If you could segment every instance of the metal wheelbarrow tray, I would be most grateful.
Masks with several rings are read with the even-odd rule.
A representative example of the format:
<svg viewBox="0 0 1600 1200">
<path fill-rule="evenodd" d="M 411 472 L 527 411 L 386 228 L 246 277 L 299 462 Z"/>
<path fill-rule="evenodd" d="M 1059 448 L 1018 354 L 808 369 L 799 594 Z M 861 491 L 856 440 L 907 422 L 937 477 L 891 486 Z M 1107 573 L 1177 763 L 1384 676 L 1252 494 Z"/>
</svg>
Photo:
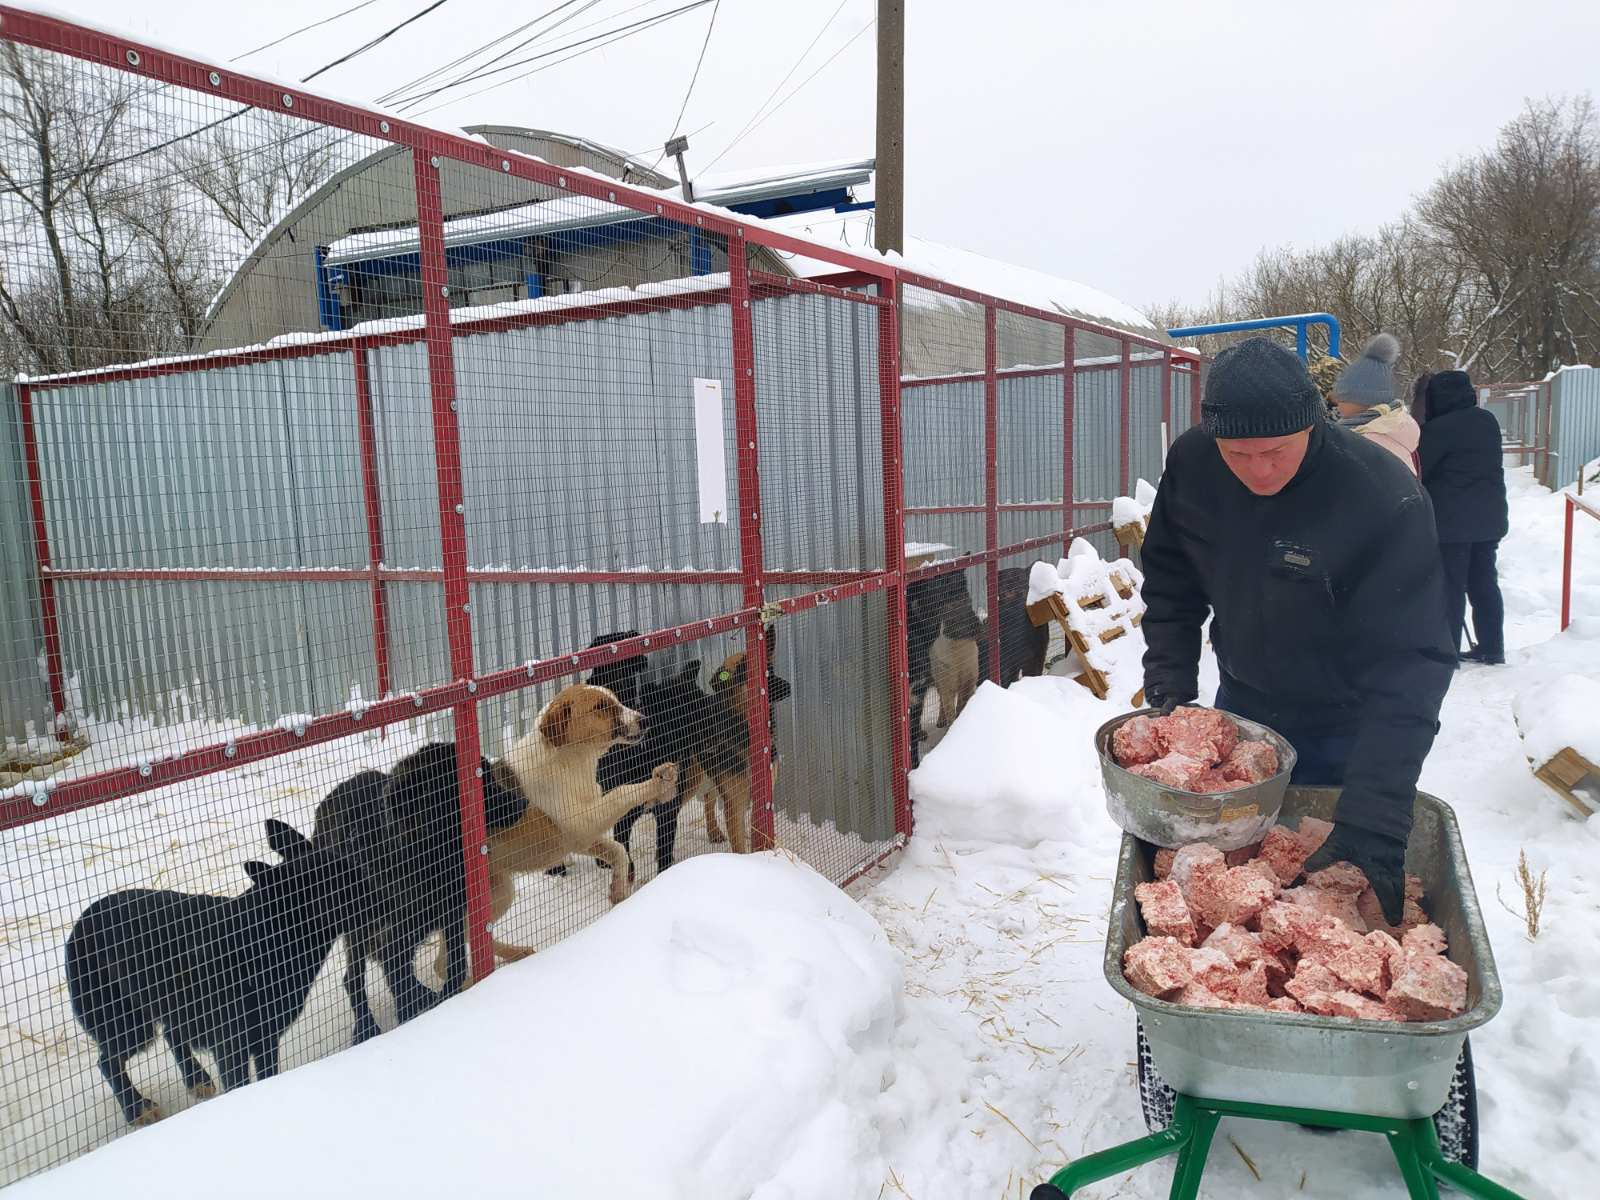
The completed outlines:
<svg viewBox="0 0 1600 1200">
<path fill-rule="evenodd" d="M 1153 848 L 1128 834 L 1123 837 L 1108 928 L 1104 970 L 1110 985 L 1135 1006 L 1156 1066 L 1166 1083 L 1180 1093 L 1214 1100 L 1328 1110 L 1409 1119 L 1430 1117 L 1445 1105 L 1465 1038 L 1497 1013 L 1503 996 L 1453 811 L 1436 797 L 1418 792 L 1405 868 L 1424 882 L 1423 907 L 1448 938 L 1448 956 L 1468 972 L 1468 1009 L 1448 1021 L 1393 1023 L 1244 1010 L 1199 1009 L 1158 1000 L 1133 988 L 1122 975 L 1123 952 L 1145 934 L 1134 893 L 1136 885 L 1153 880 Z M 1278 823 L 1294 826 L 1304 814 L 1331 821 L 1338 793 L 1335 789 L 1289 788 Z"/>
</svg>

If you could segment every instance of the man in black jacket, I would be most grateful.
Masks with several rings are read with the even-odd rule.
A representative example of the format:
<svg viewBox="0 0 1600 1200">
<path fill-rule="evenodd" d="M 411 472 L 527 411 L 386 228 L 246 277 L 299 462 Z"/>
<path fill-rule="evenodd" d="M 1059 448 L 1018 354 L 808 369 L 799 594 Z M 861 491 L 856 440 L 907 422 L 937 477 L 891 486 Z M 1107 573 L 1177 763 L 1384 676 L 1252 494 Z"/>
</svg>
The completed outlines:
<svg viewBox="0 0 1600 1200">
<path fill-rule="evenodd" d="M 1196 700 L 1202 626 L 1211 613 L 1211 638 L 1223 676 L 1216 706 L 1278 729 L 1297 749 L 1296 783 L 1342 787 L 1333 834 L 1308 868 L 1349 860 L 1364 870 L 1391 922 L 1399 923 L 1403 902 L 1403 867 L 1417 779 L 1438 727 L 1437 716 L 1456 661 L 1447 641 L 1444 586 L 1431 506 L 1405 465 L 1381 446 L 1328 422 L 1316 387 L 1296 356 L 1267 339 L 1253 338 L 1219 354 L 1205 382 L 1201 426 L 1184 433 L 1171 448 L 1142 549 L 1146 693 L 1151 706 L 1165 708 Z"/>
<path fill-rule="evenodd" d="M 1462 657 L 1487 664 L 1504 663 L 1504 607 L 1497 580 L 1496 556 L 1499 541 L 1509 532 L 1501 430 L 1493 414 L 1480 407 L 1469 375 L 1463 371 L 1444 371 L 1430 377 L 1427 386 L 1426 419 L 1419 448 L 1422 482 L 1432 501 L 1448 589 L 1452 647 L 1459 650 L 1467 602 L 1470 598 L 1477 647 Z"/>
</svg>

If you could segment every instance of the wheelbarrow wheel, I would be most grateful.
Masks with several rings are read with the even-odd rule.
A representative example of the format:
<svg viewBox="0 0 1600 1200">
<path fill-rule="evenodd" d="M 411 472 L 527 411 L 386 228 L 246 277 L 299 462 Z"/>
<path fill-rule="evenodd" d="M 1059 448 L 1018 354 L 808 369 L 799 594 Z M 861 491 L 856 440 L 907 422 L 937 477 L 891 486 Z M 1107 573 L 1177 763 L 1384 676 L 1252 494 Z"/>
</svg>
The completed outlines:
<svg viewBox="0 0 1600 1200">
<path fill-rule="evenodd" d="M 1142 1023 L 1137 1023 L 1137 1064 L 1140 1099 L 1146 1126 L 1153 1133 L 1167 1129 L 1172 1123 L 1177 1098 L 1177 1094 L 1161 1076 L 1154 1062 Z"/>
<path fill-rule="evenodd" d="M 1445 1105 L 1434 1115 L 1433 1120 L 1443 1158 L 1476 1171 L 1479 1158 L 1479 1132 L 1475 1077 L 1469 1040 L 1464 1042 Z"/>
</svg>

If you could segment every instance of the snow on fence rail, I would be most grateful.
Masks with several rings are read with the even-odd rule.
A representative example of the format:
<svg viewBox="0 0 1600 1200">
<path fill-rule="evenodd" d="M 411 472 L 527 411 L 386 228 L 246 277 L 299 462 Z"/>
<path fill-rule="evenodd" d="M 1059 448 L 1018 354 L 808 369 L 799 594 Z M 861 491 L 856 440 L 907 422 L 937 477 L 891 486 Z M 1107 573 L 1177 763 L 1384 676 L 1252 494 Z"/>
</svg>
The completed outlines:
<svg viewBox="0 0 1600 1200">
<path fill-rule="evenodd" d="M 988 614 L 979 636 L 1000 670 L 1002 573 L 1080 535 L 1104 538 L 1112 496 L 1159 470 L 1162 437 L 1192 420 L 1199 362 L 1168 344 L 961 287 L 656 192 L 52 17 L 0 5 L 8 94 L 27 86 L 71 120 L 41 120 L 1 150 L 21 187 L 46 186 L 26 159 L 43 148 L 78 188 L 51 215 L 7 207 L 5 363 L 14 379 L 0 507 L 7 734 L 37 758 L 60 736 L 78 752 L 0 792 L 7 907 L 4 1101 L 13 1133 L 0 1151 L 0 1182 L 47 1168 L 207 1089 L 196 1071 L 236 1073 L 237 1028 L 197 1032 L 204 1063 L 117 1043 L 108 1021 L 191 1017 L 252 978 L 272 981 L 286 1067 L 336 1049 L 375 1027 L 591 920 L 684 854 L 783 846 L 840 883 L 878 862 L 910 833 L 912 664 L 930 633 L 919 602 L 937 593 Z M 222 936 L 231 956 L 194 958 L 236 910 L 212 901 L 79 935 L 64 978 L 63 947 L 86 908 L 129 887 L 238 897 L 253 879 L 293 921 L 271 937 Z M 262 199 L 286 176 L 343 181 L 294 238 L 259 239 L 219 197 Z M 917 378 L 898 318 L 908 290 L 948 302 L 919 312 L 918 335 L 978 355 L 967 375 Z M 412 229 L 415 250 L 335 276 L 322 249 L 341 236 Z M 213 296 L 228 288 L 227 312 L 284 335 L 198 356 L 220 336 Z M 598 769 L 641 815 L 602 802 L 594 763 L 610 741 L 639 734 L 628 709 L 644 713 L 643 739 Z M 501 215 L 532 206 L 563 219 L 539 236 Z M 495 240 L 448 244 L 443 222 L 464 215 Z M 785 276 L 782 254 L 836 265 L 822 280 Z M 344 969 L 362 943 L 384 962 L 385 983 Z M 946 560 L 905 570 L 908 542 L 949 546 Z M 273 1058 L 258 1015 L 250 1027 L 259 1077 Z M 608 682 L 621 705 L 567 688 L 591 676 Z M 166 994 L 127 965 L 191 983 Z M 99 1076 L 94 1033 L 110 1047 L 111 1083 Z M 612 859 L 615 818 L 632 859 Z M 317 838 L 308 851 L 268 819 Z M 51 143 L 64 126 L 96 136 Z"/>
</svg>

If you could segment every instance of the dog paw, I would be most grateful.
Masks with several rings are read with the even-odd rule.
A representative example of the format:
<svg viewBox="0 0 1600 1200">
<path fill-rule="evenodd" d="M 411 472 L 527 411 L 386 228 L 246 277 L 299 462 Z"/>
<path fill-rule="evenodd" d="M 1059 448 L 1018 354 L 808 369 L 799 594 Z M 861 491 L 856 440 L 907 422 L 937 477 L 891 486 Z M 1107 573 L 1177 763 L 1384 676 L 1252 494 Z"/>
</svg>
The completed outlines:
<svg viewBox="0 0 1600 1200">
<path fill-rule="evenodd" d="M 210 1099 L 217 1095 L 217 1088 L 214 1082 L 210 1080 L 205 1080 L 190 1089 L 191 1095 L 198 1100 Z"/>
<path fill-rule="evenodd" d="M 146 1101 L 132 1120 L 132 1125 L 141 1127 L 152 1125 L 162 1119 L 163 1114 L 158 1106 L 154 1102 Z"/>
<path fill-rule="evenodd" d="M 679 776 L 678 764 L 669 762 L 661 764 L 652 772 L 652 777 L 660 786 L 660 790 L 665 794 L 669 794 L 676 789 Z"/>
<path fill-rule="evenodd" d="M 608 891 L 609 902 L 614 905 L 619 904 L 628 898 L 631 893 L 631 888 L 625 885 L 620 887 L 616 886 L 612 886 Z"/>
<path fill-rule="evenodd" d="M 708 841 L 713 844 L 723 844 L 727 839 L 719 827 L 712 825 L 707 827 L 707 833 Z"/>
</svg>

